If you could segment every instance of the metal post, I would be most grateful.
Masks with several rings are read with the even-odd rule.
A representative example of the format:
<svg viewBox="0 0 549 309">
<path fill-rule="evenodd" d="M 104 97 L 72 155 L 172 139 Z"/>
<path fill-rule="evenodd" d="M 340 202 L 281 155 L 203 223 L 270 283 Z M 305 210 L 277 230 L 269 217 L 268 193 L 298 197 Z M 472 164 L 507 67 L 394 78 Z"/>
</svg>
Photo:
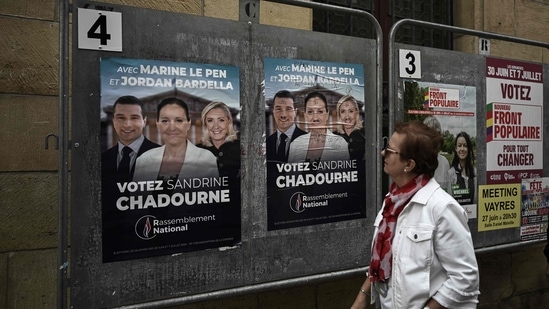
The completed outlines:
<svg viewBox="0 0 549 309">
<path fill-rule="evenodd" d="M 68 100 L 69 78 L 68 74 L 69 56 L 68 47 L 69 43 L 68 39 L 69 25 L 69 0 L 59 0 L 59 79 L 58 83 L 59 89 L 58 118 L 58 141 L 60 146 L 58 156 L 58 203 L 59 207 L 58 218 L 58 258 L 57 307 L 61 309 L 67 307 L 67 284 L 68 254 L 67 250 L 68 244 L 68 155 L 69 146 L 68 139 Z"/>
</svg>

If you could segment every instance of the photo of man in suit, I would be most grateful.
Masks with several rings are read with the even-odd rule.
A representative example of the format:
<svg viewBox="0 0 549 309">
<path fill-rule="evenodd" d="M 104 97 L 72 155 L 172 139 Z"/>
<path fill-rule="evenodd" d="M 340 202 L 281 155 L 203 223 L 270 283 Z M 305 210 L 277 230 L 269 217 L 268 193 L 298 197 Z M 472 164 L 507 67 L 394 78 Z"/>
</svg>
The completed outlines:
<svg viewBox="0 0 549 309">
<path fill-rule="evenodd" d="M 111 148 L 103 152 L 101 157 L 102 169 L 102 181 L 107 183 L 132 181 L 136 159 L 143 153 L 153 148 L 159 147 L 159 145 L 149 140 L 143 136 L 143 130 L 146 126 L 147 120 L 143 113 L 143 103 L 136 97 L 128 95 L 117 98 L 113 107 L 113 126 L 119 141 Z"/>
<path fill-rule="evenodd" d="M 277 128 L 276 132 L 269 136 L 266 141 L 266 145 L 267 161 L 274 163 L 283 163 L 288 161 L 289 144 L 298 137 L 308 133 L 296 126 L 295 121 L 296 114 L 297 112 L 294 106 L 295 96 L 290 92 L 286 90 L 281 90 L 276 93 L 273 99 L 273 110 L 274 120 Z"/>
</svg>

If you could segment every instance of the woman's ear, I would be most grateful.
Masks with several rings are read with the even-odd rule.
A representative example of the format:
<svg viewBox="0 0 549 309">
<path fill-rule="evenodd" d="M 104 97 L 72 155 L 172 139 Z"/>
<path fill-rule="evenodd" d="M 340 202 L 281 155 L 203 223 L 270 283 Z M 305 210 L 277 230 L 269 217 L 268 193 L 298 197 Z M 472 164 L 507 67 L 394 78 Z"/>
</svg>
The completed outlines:
<svg viewBox="0 0 549 309">
<path fill-rule="evenodd" d="M 408 158 L 407 163 L 405 168 L 409 171 L 413 171 L 416 165 L 416 163 L 413 159 L 409 159 Z"/>
</svg>

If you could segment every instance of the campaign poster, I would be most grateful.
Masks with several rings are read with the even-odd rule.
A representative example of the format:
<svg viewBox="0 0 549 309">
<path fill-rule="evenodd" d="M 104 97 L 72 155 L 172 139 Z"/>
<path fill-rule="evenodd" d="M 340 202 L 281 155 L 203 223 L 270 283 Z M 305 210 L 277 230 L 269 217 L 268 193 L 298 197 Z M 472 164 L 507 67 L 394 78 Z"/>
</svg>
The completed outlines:
<svg viewBox="0 0 549 309">
<path fill-rule="evenodd" d="M 486 58 L 486 137 L 487 161 L 487 183 L 491 184 L 506 183 L 520 183 L 521 179 L 543 177 L 543 68 L 541 64 L 537 64 L 492 58 Z"/>
<path fill-rule="evenodd" d="M 234 66 L 122 58 L 101 58 L 100 63 L 101 107 L 102 227 L 103 261 L 108 262 L 141 258 L 237 245 L 241 240 L 240 152 L 239 123 L 240 101 L 239 68 Z"/>
<path fill-rule="evenodd" d="M 479 186 L 479 197 L 478 232 L 502 229 L 515 228 L 520 226 L 520 218 L 521 186 L 518 182 L 514 184 L 483 185 Z"/>
<path fill-rule="evenodd" d="M 477 186 L 476 129 L 476 88 L 471 86 L 425 82 L 406 81 L 404 94 L 405 120 L 419 120 L 439 131 L 443 139 L 443 143 L 438 156 L 438 167 L 435 173 L 434 177 L 444 190 L 451 194 L 466 210 L 470 218 L 477 218 Z"/>
<path fill-rule="evenodd" d="M 520 232 L 521 241 L 547 240 L 547 230 L 549 219 L 549 178 L 545 177 L 544 178 L 522 179 L 522 198 L 521 202 L 522 220 Z"/>
<path fill-rule="evenodd" d="M 365 172 L 366 168 L 365 153 L 364 104 L 375 104 L 375 102 L 364 102 L 364 69 L 362 64 L 325 62 L 293 59 L 264 58 L 265 95 L 267 114 L 266 139 L 267 197 L 268 231 L 362 218 L 365 218 Z M 309 104 L 304 100 L 310 96 Z M 345 101 L 338 105 L 339 100 Z"/>
</svg>

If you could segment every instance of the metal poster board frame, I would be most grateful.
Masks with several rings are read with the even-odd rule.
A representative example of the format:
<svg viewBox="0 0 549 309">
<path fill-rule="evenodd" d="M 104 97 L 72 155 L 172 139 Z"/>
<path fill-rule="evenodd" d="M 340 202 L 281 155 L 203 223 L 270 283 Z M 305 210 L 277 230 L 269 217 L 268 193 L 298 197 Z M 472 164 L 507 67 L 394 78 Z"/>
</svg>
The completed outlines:
<svg viewBox="0 0 549 309">
<path fill-rule="evenodd" d="M 250 22 L 239 22 L 79 0 L 72 3 L 73 16 L 71 164 L 72 193 L 71 204 L 70 304 L 75 307 L 124 307 L 141 308 L 179 304 L 343 277 L 366 271 L 366 267 L 356 267 L 367 262 L 369 247 L 366 241 L 373 232 L 372 222 L 380 203 L 380 183 L 368 182 L 365 189 L 368 199 L 365 218 L 294 227 L 271 231 L 267 229 L 267 212 L 265 208 L 265 172 L 264 133 L 268 115 L 262 85 L 264 74 L 263 62 L 268 58 L 305 60 L 317 63 L 353 63 L 364 67 L 364 121 L 367 132 L 365 159 L 370 163 L 366 172 L 367 179 L 380 179 L 379 157 L 381 130 L 381 30 L 373 17 L 366 12 L 300 1 L 280 1 L 285 3 L 317 8 L 341 10 L 373 21 L 377 32 L 377 40 L 364 39 L 261 25 Z M 101 124 L 100 119 L 102 90 L 101 79 L 105 73 L 99 69 L 102 58 L 111 61 L 174 62 L 183 67 L 197 66 L 205 71 L 211 64 L 220 71 L 226 66 L 238 67 L 240 79 L 240 110 L 237 117 L 240 126 L 242 186 L 241 191 L 241 242 L 233 246 L 215 247 L 182 252 L 104 262 L 102 251 L 102 197 L 100 168 L 101 164 Z M 121 24 L 123 39 L 121 51 L 95 50 L 78 48 L 78 10 L 83 8 L 106 12 L 105 16 L 122 14 Z M 200 115 L 190 109 L 194 120 Z M 146 97 L 153 103 L 156 98 Z"/>
<path fill-rule="evenodd" d="M 471 124 L 476 127 L 476 165 L 478 186 L 488 183 L 486 178 L 487 164 L 487 115 L 486 98 L 487 60 L 490 56 L 483 54 L 473 54 L 398 43 L 395 40 L 398 30 L 406 26 L 419 26 L 475 36 L 485 39 L 497 39 L 527 45 L 549 48 L 549 44 L 541 42 L 492 33 L 485 32 L 409 19 L 403 19 L 394 24 L 390 31 L 389 42 L 389 132 L 393 129 L 397 121 L 402 121 L 407 111 L 404 104 L 403 93 L 408 82 L 413 82 L 422 86 L 441 87 L 445 95 L 460 88 L 476 90 L 476 95 L 471 99 L 476 106 L 470 113 L 477 119 Z M 491 230 L 478 230 L 477 205 L 474 203 L 463 207 L 472 206 L 468 211 L 475 212 L 469 221 L 474 244 L 477 252 L 488 251 L 527 244 L 532 242 L 520 242 L 520 228 L 506 228 Z M 406 63 L 412 57 L 418 66 L 416 70 L 405 73 L 400 71 L 403 66 L 398 63 Z M 547 175 L 549 171 L 549 154 L 545 151 L 543 155 L 543 174 Z M 543 103 L 548 102 L 549 84 L 545 79 L 543 85 Z M 549 128 L 543 125 L 544 145 L 549 141 Z M 549 112 L 547 108 L 543 111 L 543 119 L 549 118 Z M 543 65 L 543 73 L 547 74 L 548 65 Z M 460 96 L 464 93 L 460 89 Z M 457 133 L 454 128 L 453 134 Z"/>
</svg>

